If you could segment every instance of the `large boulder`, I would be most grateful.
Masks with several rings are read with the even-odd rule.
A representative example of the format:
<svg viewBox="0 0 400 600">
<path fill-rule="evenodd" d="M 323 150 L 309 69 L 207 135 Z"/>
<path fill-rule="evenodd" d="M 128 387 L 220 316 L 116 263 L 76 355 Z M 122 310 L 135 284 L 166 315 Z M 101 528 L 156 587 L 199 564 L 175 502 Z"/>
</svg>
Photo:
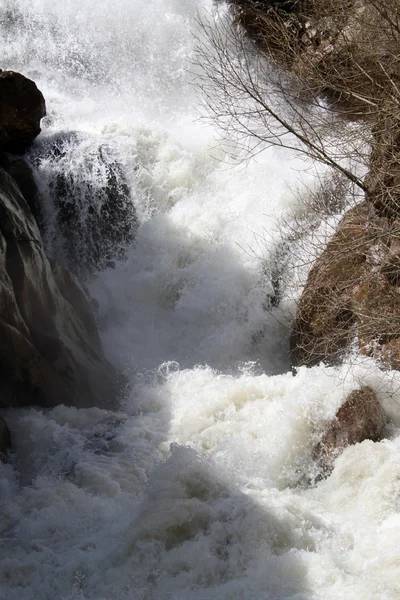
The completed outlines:
<svg viewBox="0 0 400 600">
<path fill-rule="evenodd" d="M 41 218 L 41 207 L 37 206 L 34 213 L 39 223 L 45 238 L 49 243 L 51 253 L 65 266 L 70 269 L 82 279 L 89 277 L 96 271 L 114 267 L 116 261 L 123 260 L 127 257 L 127 249 L 134 241 L 138 226 L 138 221 L 130 190 L 121 167 L 110 148 L 103 144 L 99 144 L 93 139 L 74 133 L 68 133 L 47 139 L 33 157 L 41 179 L 42 193 L 47 204 L 47 211 L 51 218 L 44 222 Z"/>
<path fill-rule="evenodd" d="M 23 153 L 41 131 L 40 124 L 41 119 L 46 115 L 46 107 L 44 97 L 33 81 L 16 72 L 0 70 L 0 151 L 15 153 Z"/>
<path fill-rule="evenodd" d="M 333 467 L 335 459 L 340 455 L 347 446 L 356 444 L 366 440 L 378 441 L 382 439 L 382 434 L 385 423 L 384 416 L 380 404 L 374 391 L 366 386 L 352 392 L 337 412 L 333 421 L 328 424 L 319 443 L 314 450 L 314 456 L 323 474 L 328 475 Z"/>
<path fill-rule="evenodd" d="M 73 275 L 55 264 L 51 265 L 45 253 L 41 236 L 34 218 L 16 184 L 4 171 L 0 169 L 0 303 L 1 309 L 0 332 L 0 406 L 38 405 L 48 407 L 63 403 L 80 407 L 96 406 L 108 408 L 114 405 L 120 391 L 122 382 L 116 371 L 104 356 L 89 300 Z"/>
<path fill-rule="evenodd" d="M 306 365 L 311 366 L 323 361 L 329 364 L 338 364 L 344 355 L 352 349 L 380 360 L 384 367 L 400 368 L 400 331 L 398 325 L 398 316 L 400 312 L 400 224 L 378 215 L 371 203 L 366 202 L 347 212 L 338 229 L 311 270 L 300 300 L 291 338 L 291 353 L 293 366 Z"/>
</svg>

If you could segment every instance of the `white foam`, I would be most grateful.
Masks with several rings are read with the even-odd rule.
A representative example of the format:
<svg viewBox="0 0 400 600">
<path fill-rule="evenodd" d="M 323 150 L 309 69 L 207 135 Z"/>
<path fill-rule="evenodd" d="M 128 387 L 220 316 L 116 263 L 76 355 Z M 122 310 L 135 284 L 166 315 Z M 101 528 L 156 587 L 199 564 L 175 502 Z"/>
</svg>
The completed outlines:
<svg viewBox="0 0 400 600">
<path fill-rule="evenodd" d="M 399 556 L 397 507 L 399 437 L 376 444 L 366 442 L 347 449 L 336 463 L 332 477 L 309 489 L 297 484 L 312 472 L 311 450 L 325 424 L 360 377 L 379 388 L 382 401 L 393 403 L 400 398 L 383 382 L 382 375 L 362 366 L 353 366 L 351 379 L 343 379 L 345 372 L 322 368 L 302 369 L 296 378 L 286 374 L 270 377 L 244 372 L 240 377 L 223 375 L 206 367 L 179 371 L 173 365 L 164 365 L 155 379 L 138 385 L 119 413 L 58 407 L 45 415 L 36 411 L 11 411 L 7 416 L 15 437 L 15 467 L 20 473 L 20 485 L 11 466 L 3 467 L 1 512 L 4 539 L 0 577 L 6 600 L 57 597 L 66 598 L 158 598 L 331 598 L 396 598 Z M 398 415 L 393 425 L 397 434 L 400 421 Z"/>
</svg>

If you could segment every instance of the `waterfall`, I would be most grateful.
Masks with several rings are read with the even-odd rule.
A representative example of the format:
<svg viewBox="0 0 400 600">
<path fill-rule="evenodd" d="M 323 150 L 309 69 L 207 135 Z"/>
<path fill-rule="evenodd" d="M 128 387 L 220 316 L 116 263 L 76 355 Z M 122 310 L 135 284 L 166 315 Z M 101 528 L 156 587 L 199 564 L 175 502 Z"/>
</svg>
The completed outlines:
<svg viewBox="0 0 400 600">
<path fill-rule="evenodd" d="M 279 241 L 279 221 L 297 206 L 296 186 L 314 185 L 315 168 L 284 149 L 269 149 L 244 165 L 229 163 L 215 126 L 198 118 L 201 99 L 193 63 L 199 18 L 208 18 L 216 8 L 211 0 L 0 0 L 0 67 L 19 71 L 34 79 L 46 98 L 48 115 L 28 157 L 43 198 L 43 232 L 48 253 L 78 272 L 96 302 L 103 345 L 108 358 L 132 379 L 133 390 L 116 411 L 59 407 L 46 411 L 31 409 L 8 410 L 7 419 L 13 434 L 14 453 L 9 464 L 0 467 L 0 598 L 6 600 L 342 600 L 398 599 L 399 529 L 398 506 L 400 422 L 395 400 L 400 398 L 395 376 L 384 380 L 381 373 L 362 362 L 337 368 L 301 368 L 296 378 L 289 372 L 288 331 L 276 312 L 268 310 L 267 299 L 275 291 L 265 269 Z M 390 420 L 390 437 L 380 443 L 364 442 L 344 450 L 330 478 L 308 487 L 314 468 L 312 452 L 324 425 L 360 380 L 377 388 Z M 93 217 L 106 205 L 110 180 L 116 191 L 111 200 L 121 208 L 114 222 L 118 243 L 94 236 Z M 69 222 L 59 210 L 60 186 L 67 203 L 74 203 L 74 217 Z M 220 4 L 220 19 L 230 17 Z"/>
</svg>

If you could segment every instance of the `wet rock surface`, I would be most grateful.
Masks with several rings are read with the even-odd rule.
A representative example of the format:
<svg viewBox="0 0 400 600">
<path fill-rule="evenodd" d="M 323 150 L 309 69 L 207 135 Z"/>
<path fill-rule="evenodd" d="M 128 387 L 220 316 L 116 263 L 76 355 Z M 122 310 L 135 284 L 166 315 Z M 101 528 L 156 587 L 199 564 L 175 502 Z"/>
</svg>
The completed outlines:
<svg viewBox="0 0 400 600">
<path fill-rule="evenodd" d="M 15 182 L 2 170 L 0 174 L 0 303 L 1 307 L 0 334 L 0 406 L 14 406 L 35 404 L 48 407 L 63 403 L 80 407 L 93 406 L 109 407 L 115 404 L 121 384 L 118 374 L 105 358 L 102 350 L 90 304 L 84 292 L 72 274 L 54 264 L 52 268 L 46 256 L 39 230 L 30 210 Z"/>
</svg>

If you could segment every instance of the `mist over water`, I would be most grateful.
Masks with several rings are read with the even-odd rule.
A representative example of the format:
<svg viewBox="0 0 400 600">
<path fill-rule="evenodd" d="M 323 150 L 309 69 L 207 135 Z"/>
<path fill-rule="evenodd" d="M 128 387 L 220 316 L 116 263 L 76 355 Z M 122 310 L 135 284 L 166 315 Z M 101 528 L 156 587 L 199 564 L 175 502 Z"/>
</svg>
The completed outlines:
<svg viewBox="0 0 400 600">
<path fill-rule="evenodd" d="M 399 600 L 400 553 L 399 484 L 400 478 L 399 395 L 395 375 L 386 379 L 369 363 L 335 370 L 322 367 L 301 370 L 295 379 L 288 371 L 287 332 L 264 308 L 273 289 L 263 267 L 279 238 L 278 221 L 297 201 L 292 189 L 302 180 L 312 186 L 313 176 L 304 163 L 284 151 L 268 150 L 246 166 L 228 164 L 216 130 L 198 120 L 201 101 L 193 61 L 198 17 L 216 9 L 210 0 L 157 0 L 147 4 L 136 0 L 0 0 L 1 65 L 33 78 L 46 97 L 48 114 L 30 156 L 45 201 L 48 252 L 63 260 L 50 191 L 55 167 L 72 176 L 79 194 L 83 186 L 99 187 L 102 175 L 99 147 L 122 168 L 140 224 L 134 244 L 127 248 L 127 259 L 96 275 L 88 284 L 99 305 L 99 324 L 107 357 L 131 376 L 135 388 L 116 411 L 59 407 L 50 411 L 14 410 L 5 415 L 13 433 L 14 449 L 11 464 L 0 467 L 0 600 L 339 600 Z M 389 418 L 386 440 L 376 445 L 368 441 L 347 449 L 337 461 L 332 477 L 312 488 L 305 485 L 313 475 L 312 449 L 324 425 L 359 381 L 376 386 Z M 48 149 L 53 140 L 71 140 L 57 165 Z"/>
</svg>

